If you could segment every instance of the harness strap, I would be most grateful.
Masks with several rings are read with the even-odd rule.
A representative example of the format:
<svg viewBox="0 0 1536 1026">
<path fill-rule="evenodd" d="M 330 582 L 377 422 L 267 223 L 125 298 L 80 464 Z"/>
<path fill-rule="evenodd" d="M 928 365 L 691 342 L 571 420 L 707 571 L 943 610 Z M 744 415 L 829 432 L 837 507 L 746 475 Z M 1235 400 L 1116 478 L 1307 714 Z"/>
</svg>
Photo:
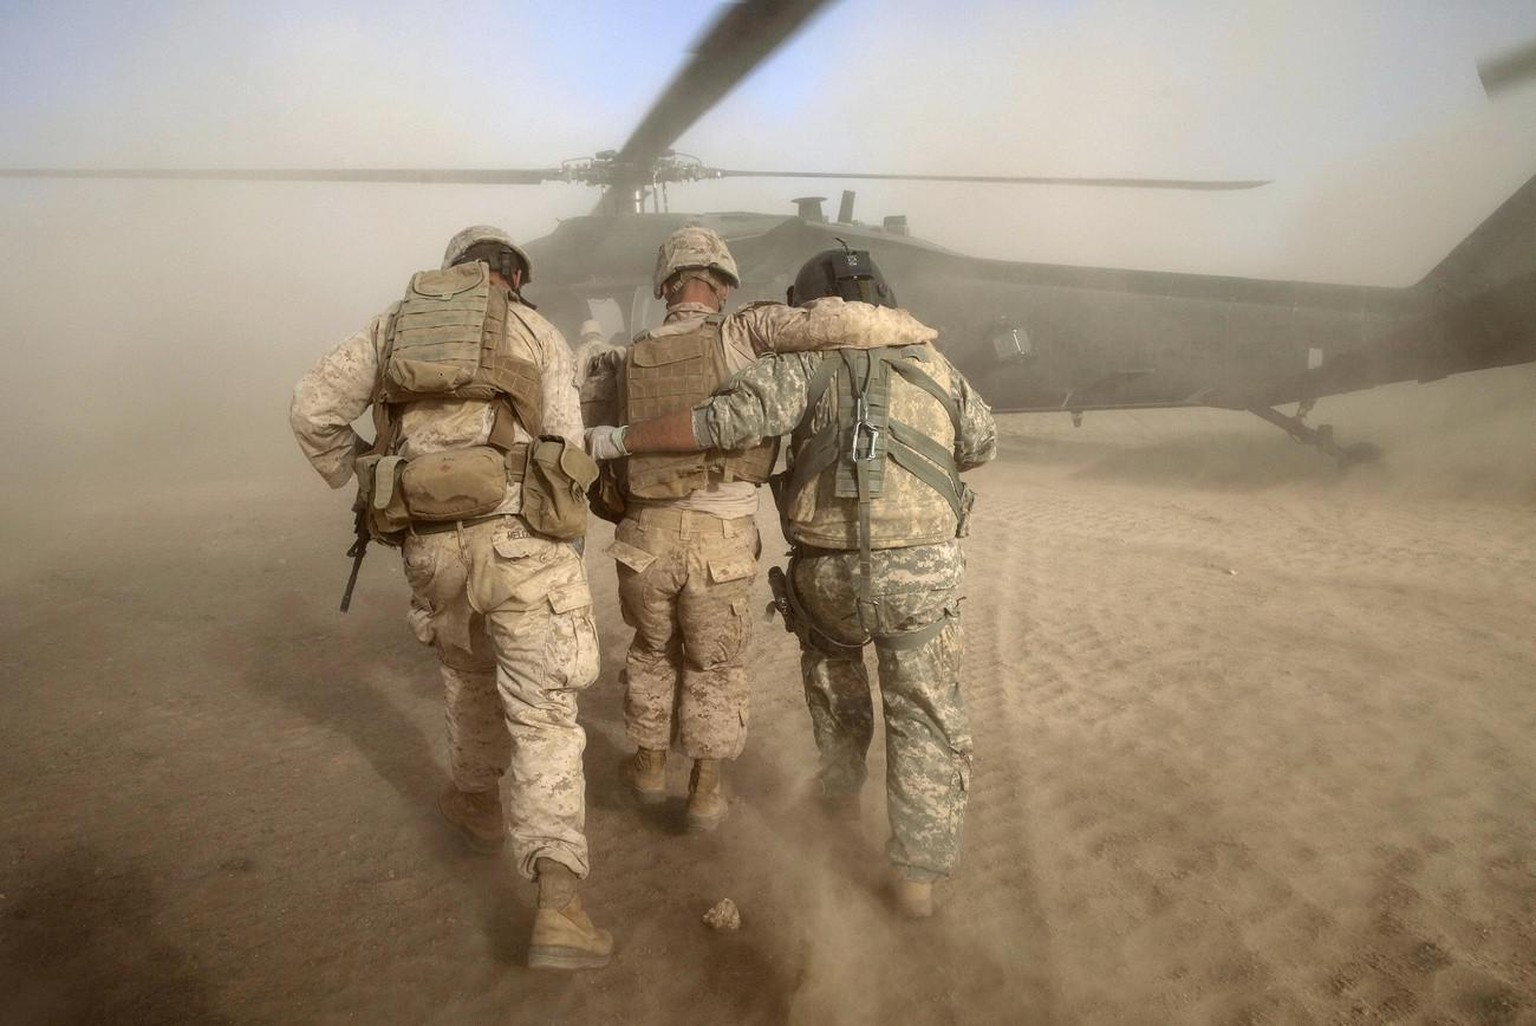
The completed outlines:
<svg viewBox="0 0 1536 1026">
<path fill-rule="evenodd" d="M 891 438 L 887 453 L 895 462 L 946 499 L 957 516 L 961 516 L 963 505 L 961 495 L 962 487 L 957 468 L 951 455 L 945 452 L 930 439 L 902 424 L 893 421 L 890 426 Z"/>
<path fill-rule="evenodd" d="M 798 547 L 792 551 L 787 572 L 784 576 L 785 596 L 796 623 L 804 631 L 803 640 L 830 655 L 846 658 L 857 658 L 861 655 L 864 643 L 849 645 L 835 639 L 819 628 L 800 600 L 794 581 L 794 568 L 800 556 Z"/>
<path fill-rule="evenodd" d="M 866 396 L 878 360 L 866 351 L 844 351 L 841 355 L 849 374 L 850 391 L 855 403 L 855 415 L 861 419 L 852 425 L 850 458 L 855 470 L 859 516 L 859 550 L 858 611 L 861 624 L 868 633 L 869 625 L 865 620 L 865 610 L 875 605 L 872 595 L 871 518 L 872 514 L 871 475 L 872 465 L 877 457 L 873 440 L 866 455 L 860 459 L 858 450 L 863 430 L 867 425 L 862 418 L 867 416 Z M 858 378 L 858 363 L 863 363 L 864 376 L 862 382 Z"/>
<path fill-rule="evenodd" d="M 509 417 L 515 416 L 522 421 L 525 429 L 530 436 L 537 438 L 542 434 L 542 395 L 538 407 L 533 411 L 520 411 L 510 398 L 503 396 L 502 401 Z M 538 335 L 517 310 L 515 305 L 507 303 L 507 313 L 518 321 L 523 327 L 532 341 L 537 341 Z M 497 430 L 493 423 L 493 436 Z M 502 415 L 498 408 L 497 419 Z"/>
<path fill-rule="evenodd" d="M 391 405 L 382 400 L 385 373 L 395 344 L 397 321 L 402 304 L 397 304 L 391 311 L 386 325 L 384 346 L 381 354 L 371 402 L 372 416 L 375 429 L 375 438 L 370 454 L 392 455 L 398 442 L 399 418 Z"/>
<path fill-rule="evenodd" d="M 921 368 L 910 362 L 899 362 L 891 361 L 892 368 L 909 382 L 927 392 L 944 407 L 951 420 L 957 439 L 962 433 L 961 411 L 954 397 Z"/>
<path fill-rule="evenodd" d="M 916 631 L 904 634 L 873 638 L 873 642 L 878 649 L 904 651 L 919 648 L 929 643 L 955 618 L 954 614 L 946 610 L 938 620 Z"/>
<path fill-rule="evenodd" d="M 493 402 L 493 420 L 487 444 L 509 453 L 516 443 L 516 424 L 518 420 L 515 407 L 509 399 L 503 395 Z M 536 433 L 532 437 L 539 437 Z"/>
</svg>

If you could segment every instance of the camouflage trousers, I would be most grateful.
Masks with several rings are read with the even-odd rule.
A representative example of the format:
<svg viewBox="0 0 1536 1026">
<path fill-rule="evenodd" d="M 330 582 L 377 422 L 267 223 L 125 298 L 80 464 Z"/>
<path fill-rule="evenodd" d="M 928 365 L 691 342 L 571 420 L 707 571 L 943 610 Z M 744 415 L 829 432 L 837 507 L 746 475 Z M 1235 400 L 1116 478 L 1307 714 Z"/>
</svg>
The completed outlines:
<svg viewBox="0 0 1536 1026">
<path fill-rule="evenodd" d="M 586 735 L 577 721 L 577 693 L 597 678 L 598 658 L 590 591 L 582 560 L 570 545 L 531 534 L 519 518 L 507 517 L 455 530 L 406 537 L 403 549 L 404 569 L 412 590 L 412 625 L 419 639 L 434 646 L 442 666 L 451 775 L 456 787 L 472 793 L 498 788 L 509 769 L 508 812 L 511 847 L 520 873 L 532 880 L 534 860 L 551 857 L 584 878 L 590 869 L 584 832 L 585 792 L 582 758 Z"/>
<path fill-rule="evenodd" d="M 641 747 L 666 750 L 675 743 L 690 758 L 735 759 L 744 748 L 749 714 L 749 687 L 744 661 L 751 625 L 749 592 L 757 570 L 760 541 L 753 516 L 726 520 L 701 512 L 646 508 L 619 524 L 610 554 L 616 558 L 623 618 L 636 631 L 626 658 L 625 718 L 628 737 Z"/>
<path fill-rule="evenodd" d="M 790 576 L 800 607 L 822 633 L 847 649 L 818 643 L 814 632 L 802 645 L 802 679 L 820 759 L 820 783 L 830 799 L 856 794 L 866 778 L 866 757 L 873 733 L 873 706 L 862 643 L 873 634 L 885 728 L 887 765 L 886 790 L 891 833 L 886 850 L 892 864 L 914 879 L 932 879 L 949 874 L 958 858 L 973 746 L 959 681 L 962 635 L 958 617 L 958 593 L 965 562 L 958 541 L 872 552 L 871 603 L 859 614 L 859 553 L 807 550 L 791 561 Z M 945 626 L 919 645 L 905 648 L 901 639 L 945 619 Z"/>
</svg>

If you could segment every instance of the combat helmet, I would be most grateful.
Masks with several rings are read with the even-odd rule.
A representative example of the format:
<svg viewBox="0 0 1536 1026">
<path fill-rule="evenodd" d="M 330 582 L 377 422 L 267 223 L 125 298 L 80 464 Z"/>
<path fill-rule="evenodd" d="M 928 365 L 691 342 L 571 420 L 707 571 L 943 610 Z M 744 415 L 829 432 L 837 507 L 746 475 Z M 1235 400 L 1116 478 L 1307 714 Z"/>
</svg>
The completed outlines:
<svg viewBox="0 0 1536 1026">
<path fill-rule="evenodd" d="M 692 269 L 713 271 L 726 280 L 731 287 L 740 287 L 740 280 L 736 263 L 724 241 L 716 232 L 701 226 L 689 225 L 672 232 L 659 247 L 653 282 L 655 298 L 662 298 L 664 284 L 679 272 Z"/>
<path fill-rule="evenodd" d="M 802 266 L 787 294 L 787 301 L 792 305 L 802 305 L 815 299 L 834 296 L 850 301 L 857 301 L 879 306 L 894 307 L 898 305 L 893 292 L 867 250 L 852 250 L 845 245 L 842 249 L 829 249 L 817 254 Z"/>
<path fill-rule="evenodd" d="M 509 251 L 521 266 L 523 284 L 532 280 L 531 261 L 525 251 L 517 245 L 504 230 L 488 225 L 475 225 L 461 230 L 448 242 L 441 268 L 445 270 L 469 258 L 471 249 L 478 249 L 481 254 L 489 248 Z M 505 269 L 492 262 L 492 268 L 506 274 Z"/>
</svg>

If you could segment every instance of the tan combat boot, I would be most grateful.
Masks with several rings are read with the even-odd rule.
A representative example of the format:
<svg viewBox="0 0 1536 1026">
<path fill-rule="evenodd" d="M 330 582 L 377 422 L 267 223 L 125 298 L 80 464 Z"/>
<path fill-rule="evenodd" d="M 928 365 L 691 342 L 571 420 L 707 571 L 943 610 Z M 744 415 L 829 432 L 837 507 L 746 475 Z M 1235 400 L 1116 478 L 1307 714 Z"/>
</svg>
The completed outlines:
<svg viewBox="0 0 1536 1026">
<path fill-rule="evenodd" d="M 933 886 L 931 881 L 910 879 L 898 871 L 893 878 L 893 895 L 897 911 L 906 918 L 919 919 L 932 917 L 934 913 L 933 894 Z"/>
<path fill-rule="evenodd" d="M 696 759 L 693 764 L 690 780 L 689 794 L 685 817 L 686 828 L 692 832 L 705 832 L 714 830 L 727 815 L 729 807 L 721 775 L 721 761 L 716 759 Z"/>
<path fill-rule="evenodd" d="M 667 749 L 656 750 L 642 747 L 621 763 L 621 775 L 634 798 L 643 805 L 654 805 L 666 801 L 666 777 L 665 773 Z"/>
<path fill-rule="evenodd" d="M 577 878 L 569 868 L 550 859 L 540 858 L 535 863 L 539 889 L 538 904 L 528 954 L 528 963 L 531 968 L 571 970 L 606 967 L 611 958 L 613 940 L 610 932 L 596 928 L 584 910 L 577 892 Z"/>
<path fill-rule="evenodd" d="M 442 816 L 459 834 L 469 848 L 480 854 L 493 854 L 501 850 L 507 838 L 499 787 L 483 792 L 466 792 L 451 784 L 439 795 L 438 808 Z"/>
</svg>

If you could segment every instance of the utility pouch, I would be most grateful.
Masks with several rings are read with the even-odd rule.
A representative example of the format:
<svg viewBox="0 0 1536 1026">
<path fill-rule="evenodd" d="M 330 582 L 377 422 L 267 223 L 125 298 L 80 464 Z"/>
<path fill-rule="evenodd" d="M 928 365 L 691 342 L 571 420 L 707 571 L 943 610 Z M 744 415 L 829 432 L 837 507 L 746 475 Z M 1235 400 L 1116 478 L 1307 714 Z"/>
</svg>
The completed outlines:
<svg viewBox="0 0 1536 1026">
<path fill-rule="evenodd" d="M 410 515 L 400 483 L 404 460 L 397 456 L 384 457 L 370 454 L 358 458 L 354 465 L 358 486 L 358 499 L 355 507 L 365 510 L 367 527 L 372 540 L 390 546 L 399 546 L 409 526 Z"/>
<path fill-rule="evenodd" d="M 970 532 L 970 521 L 977 494 L 968 484 L 961 482 L 959 491 L 960 507 L 957 519 L 956 538 L 966 538 Z"/>
<path fill-rule="evenodd" d="M 604 520 L 617 524 L 624 520 L 626 505 L 618 482 L 616 462 L 611 460 L 600 464 L 598 476 L 587 491 L 591 512 Z"/>
<path fill-rule="evenodd" d="M 792 541 L 795 537 L 791 529 L 792 520 L 789 505 L 794 498 L 788 494 L 791 474 L 791 467 L 770 475 L 767 482 L 778 512 L 782 534 L 787 541 Z"/>
<path fill-rule="evenodd" d="M 478 446 L 418 456 L 405 464 L 398 485 L 411 518 L 429 521 L 450 521 L 467 519 L 492 513 L 505 500 L 508 481 L 507 469 L 502 453 L 491 446 Z"/>
<path fill-rule="evenodd" d="M 587 524 L 587 491 L 598 476 L 598 466 L 583 449 L 556 435 L 542 435 L 528 447 L 527 461 L 522 479 L 522 516 L 530 529 L 541 535 L 563 541 L 570 541 L 584 536 Z"/>
</svg>

